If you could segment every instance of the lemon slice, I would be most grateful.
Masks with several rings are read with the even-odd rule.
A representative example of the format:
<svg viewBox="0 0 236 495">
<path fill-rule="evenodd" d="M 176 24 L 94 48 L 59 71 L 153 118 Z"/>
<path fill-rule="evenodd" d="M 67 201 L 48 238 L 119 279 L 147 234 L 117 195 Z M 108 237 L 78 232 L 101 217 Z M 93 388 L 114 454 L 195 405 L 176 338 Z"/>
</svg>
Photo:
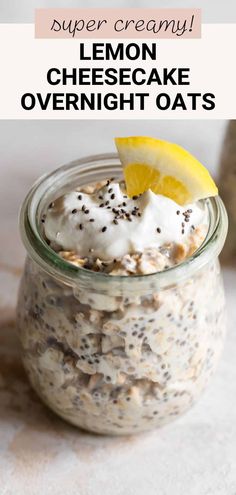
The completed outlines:
<svg viewBox="0 0 236 495">
<path fill-rule="evenodd" d="M 217 195 L 218 190 L 207 169 L 195 158 L 191 154 L 181 147 L 175 144 L 149 137 L 126 137 L 124 138 L 116 138 L 115 142 L 124 171 L 127 193 L 131 197 L 150 189 L 155 193 L 169 197 L 177 203 L 181 205 L 187 204 L 205 198 Z"/>
</svg>

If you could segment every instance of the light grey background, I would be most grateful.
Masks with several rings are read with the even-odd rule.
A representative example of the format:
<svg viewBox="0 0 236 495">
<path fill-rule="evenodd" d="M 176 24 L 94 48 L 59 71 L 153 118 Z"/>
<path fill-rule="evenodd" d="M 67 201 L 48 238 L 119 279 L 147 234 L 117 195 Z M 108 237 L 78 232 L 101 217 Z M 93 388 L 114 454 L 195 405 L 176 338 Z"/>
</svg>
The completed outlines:
<svg viewBox="0 0 236 495">
<path fill-rule="evenodd" d="M 0 22 L 34 22 L 34 8 L 43 8 L 62 7 L 66 8 L 85 7 L 89 8 L 102 7 L 119 7 L 121 8 L 128 7 L 179 8 L 202 8 L 202 14 L 203 22 L 216 23 L 232 23 L 236 22 L 236 0 L 227 0 L 225 1 L 219 0 L 151 0 L 147 1 L 143 0 L 88 0 L 86 2 L 79 0 L 0 0 Z"/>
</svg>

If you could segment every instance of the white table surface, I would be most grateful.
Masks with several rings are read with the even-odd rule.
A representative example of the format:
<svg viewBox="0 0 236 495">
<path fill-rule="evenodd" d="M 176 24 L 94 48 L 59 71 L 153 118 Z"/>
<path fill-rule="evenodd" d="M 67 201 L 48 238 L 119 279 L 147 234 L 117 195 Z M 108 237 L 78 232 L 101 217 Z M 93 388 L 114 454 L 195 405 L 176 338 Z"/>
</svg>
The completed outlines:
<svg viewBox="0 0 236 495">
<path fill-rule="evenodd" d="M 210 386 L 196 406 L 183 417 L 165 428 L 143 435 L 120 438 L 99 437 L 83 433 L 60 420 L 41 403 L 30 387 L 21 365 L 15 331 L 15 320 L 14 309 L 18 284 L 22 268 L 24 253 L 17 231 L 17 212 L 19 205 L 31 182 L 41 173 L 67 161 L 92 152 L 112 149 L 110 145 L 110 136 L 121 132 L 119 128 L 122 124 L 122 134 L 133 133 L 142 133 L 154 135 L 155 125 L 162 137 L 179 141 L 193 151 L 211 168 L 211 164 L 216 164 L 225 123 L 219 121 L 206 123 L 194 122 L 178 124 L 174 123 L 111 123 L 0 122 L 0 144 L 1 154 L 0 177 L 0 213 L 2 249 L 0 255 L 0 479 L 0 495 L 141 495 L 145 494 L 152 495 L 236 495 L 236 272 L 229 268 L 224 270 L 228 313 L 228 334 L 224 352 L 217 373 Z"/>
</svg>

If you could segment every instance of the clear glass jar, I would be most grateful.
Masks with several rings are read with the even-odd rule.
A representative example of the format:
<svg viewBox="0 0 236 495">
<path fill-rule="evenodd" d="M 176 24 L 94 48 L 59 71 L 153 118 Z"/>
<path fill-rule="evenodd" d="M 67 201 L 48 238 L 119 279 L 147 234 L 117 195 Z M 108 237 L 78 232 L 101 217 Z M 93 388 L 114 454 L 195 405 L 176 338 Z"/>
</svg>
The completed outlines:
<svg viewBox="0 0 236 495">
<path fill-rule="evenodd" d="M 224 206 L 219 197 L 207 201 L 209 216 L 209 231 L 203 244 L 191 257 L 179 265 L 156 274 L 137 276 L 112 276 L 79 268 L 62 259 L 47 245 L 41 233 L 40 219 L 46 205 L 65 191 L 109 177 L 121 177 L 121 166 L 116 155 L 100 155 L 80 160 L 61 168 L 39 180 L 30 191 L 24 202 L 21 213 L 21 234 L 28 254 L 19 292 L 18 311 L 18 328 L 22 349 L 23 361 L 33 387 L 45 403 L 65 420 L 84 429 L 103 434 L 126 434 L 150 429 L 167 423 L 187 410 L 196 400 L 207 384 L 216 367 L 222 348 L 225 332 L 225 312 L 224 295 L 218 257 L 224 243 L 227 230 L 227 217 Z"/>
</svg>

